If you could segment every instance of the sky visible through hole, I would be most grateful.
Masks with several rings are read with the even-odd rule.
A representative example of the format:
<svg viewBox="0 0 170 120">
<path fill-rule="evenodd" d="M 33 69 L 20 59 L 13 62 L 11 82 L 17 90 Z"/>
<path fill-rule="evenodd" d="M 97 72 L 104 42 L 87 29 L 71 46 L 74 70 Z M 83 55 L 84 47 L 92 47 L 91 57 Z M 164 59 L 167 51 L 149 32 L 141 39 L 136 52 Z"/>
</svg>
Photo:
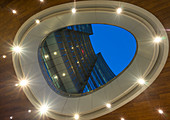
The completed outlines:
<svg viewBox="0 0 170 120">
<path fill-rule="evenodd" d="M 136 46 L 136 41 L 134 37 L 131 33 L 124 29 L 116 26 L 101 24 L 92 24 L 93 34 L 94 35 L 90 35 L 91 42 L 93 47 L 96 54 L 100 52 L 103 56 L 106 62 L 115 75 L 117 75 L 125 69 L 129 64 L 133 58 L 135 54 L 137 45 Z"/>
</svg>

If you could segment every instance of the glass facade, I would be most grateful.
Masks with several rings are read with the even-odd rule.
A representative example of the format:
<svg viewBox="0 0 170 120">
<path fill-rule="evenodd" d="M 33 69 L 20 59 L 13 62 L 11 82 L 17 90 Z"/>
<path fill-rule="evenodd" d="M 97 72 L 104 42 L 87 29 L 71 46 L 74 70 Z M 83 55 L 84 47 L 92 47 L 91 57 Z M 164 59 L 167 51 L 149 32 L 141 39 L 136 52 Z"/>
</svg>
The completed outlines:
<svg viewBox="0 0 170 120">
<path fill-rule="evenodd" d="M 91 74 L 89 78 L 83 91 L 83 93 L 88 92 L 92 90 L 94 90 L 99 87 L 105 84 L 109 81 L 115 77 L 115 75 L 111 70 L 105 61 L 102 55 L 100 54 L 102 53 L 98 53 L 97 55 L 97 59 L 94 66 L 92 72 L 91 70 Z"/>
<path fill-rule="evenodd" d="M 69 26 L 65 28 L 60 29 L 50 34 L 43 42 L 40 48 L 41 54 L 40 60 L 43 62 L 44 67 L 41 66 L 44 74 L 45 72 L 48 77 L 45 77 L 50 87 L 56 92 L 61 91 L 71 94 L 84 93 L 95 89 L 106 83 L 110 80 L 115 76 L 108 66 L 100 53 L 96 55 L 91 44 L 89 36 L 93 34 L 91 24 L 87 24 L 83 25 L 79 25 Z"/>
</svg>

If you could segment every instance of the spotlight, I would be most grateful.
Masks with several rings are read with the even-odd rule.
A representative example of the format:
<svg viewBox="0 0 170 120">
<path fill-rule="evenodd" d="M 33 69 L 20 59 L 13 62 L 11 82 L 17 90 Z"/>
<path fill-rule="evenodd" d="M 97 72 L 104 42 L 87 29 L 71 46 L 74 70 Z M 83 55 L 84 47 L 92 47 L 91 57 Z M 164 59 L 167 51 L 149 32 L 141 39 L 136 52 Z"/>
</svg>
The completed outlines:
<svg viewBox="0 0 170 120">
<path fill-rule="evenodd" d="M 54 79 L 58 79 L 58 76 L 56 75 L 55 74 Z"/>
<path fill-rule="evenodd" d="M 121 120 L 126 120 L 123 118 L 121 118 Z"/>
<path fill-rule="evenodd" d="M 157 43 L 161 42 L 162 38 L 158 36 L 154 38 L 154 42 Z"/>
<path fill-rule="evenodd" d="M 13 116 L 10 116 L 10 120 L 14 119 L 13 118 Z"/>
<path fill-rule="evenodd" d="M 40 0 L 40 2 L 44 2 L 44 0 Z"/>
<path fill-rule="evenodd" d="M 40 115 L 45 114 L 48 112 L 48 106 L 47 105 L 43 105 L 39 108 L 39 112 L 42 114 Z"/>
<path fill-rule="evenodd" d="M 74 8 L 72 8 L 72 13 L 76 13 L 76 9 Z"/>
<path fill-rule="evenodd" d="M 57 52 L 54 52 L 54 55 L 57 55 Z"/>
<path fill-rule="evenodd" d="M 21 80 L 19 84 L 20 86 L 25 87 L 28 83 L 28 81 L 26 80 Z"/>
<path fill-rule="evenodd" d="M 140 79 L 139 78 L 137 82 L 139 83 L 137 84 L 144 85 L 145 84 L 145 80 L 141 78 Z"/>
<path fill-rule="evenodd" d="M 121 14 L 122 10 L 122 8 L 119 8 L 116 10 L 117 14 Z"/>
<path fill-rule="evenodd" d="M 159 109 L 158 112 L 161 114 L 165 113 L 162 111 L 164 110 Z"/>
<path fill-rule="evenodd" d="M 8 56 L 4 55 L 1 57 L 5 59 L 5 58 Z"/>
<path fill-rule="evenodd" d="M 80 114 L 75 114 L 74 117 L 75 120 L 78 120 L 80 116 L 78 115 Z"/>
<path fill-rule="evenodd" d="M 28 110 L 28 113 L 31 113 L 31 110 Z"/>
<path fill-rule="evenodd" d="M 15 86 L 18 86 L 20 84 L 15 84 Z"/>
<path fill-rule="evenodd" d="M 12 10 L 12 13 L 15 14 L 18 12 L 16 10 Z"/>
<path fill-rule="evenodd" d="M 65 72 L 64 74 L 63 72 L 62 76 L 66 76 Z"/>
<path fill-rule="evenodd" d="M 45 59 L 49 58 L 49 55 L 45 55 L 45 57 L 44 55 Z"/>
<path fill-rule="evenodd" d="M 111 108 L 111 104 L 109 103 L 107 103 L 106 106 L 107 108 Z"/>
<path fill-rule="evenodd" d="M 12 49 L 13 52 L 17 53 L 21 53 L 22 50 L 20 46 L 13 46 Z"/>
<path fill-rule="evenodd" d="M 36 24 L 39 24 L 41 22 L 39 21 L 41 20 L 37 19 L 35 20 Z"/>
</svg>

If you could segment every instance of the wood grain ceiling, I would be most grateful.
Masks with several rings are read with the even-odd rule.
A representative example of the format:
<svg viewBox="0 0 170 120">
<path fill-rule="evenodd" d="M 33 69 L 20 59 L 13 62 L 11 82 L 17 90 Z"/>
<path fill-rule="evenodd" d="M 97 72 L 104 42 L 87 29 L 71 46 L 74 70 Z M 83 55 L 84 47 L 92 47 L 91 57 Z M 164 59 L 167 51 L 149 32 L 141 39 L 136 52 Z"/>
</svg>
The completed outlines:
<svg viewBox="0 0 170 120">
<path fill-rule="evenodd" d="M 46 120 L 52 120 L 44 116 L 44 117 L 39 118 L 36 112 L 36 110 L 26 97 L 22 90 L 18 87 L 15 87 L 15 85 L 18 81 L 15 74 L 12 62 L 12 58 L 10 48 L 13 42 L 16 33 L 20 26 L 30 17 L 40 11 L 55 5 L 74 1 L 72 0 L 47 0 L 43 3 L 40 3 L 39 0 L 0 0 L 0 57 L 1 55 L 0 62 L 0 120 L 9 120 L 9 117 L 12 115 L 14 120 L 35 120 L 39 119 Z M 120 117 L 124 117 L 127 120 L 170 120 L 170 56 L 169 54 L 167 62 L 163 70 L 159 76 L 153 84 L 144 92 L 136 98 L 127 104 L 120 108 L 108 114 L 96 119 L 97 120 L 120 120 Z M 156 16 L 162 23 L 166 29 L 170 29 L 170 0 L 119 0 L 121 1 L 131 3 L 141 7 L 147 10 Z M 157 109 L 162 108 L 165 113 L 164 115 L 158 114 Z M 17 9 L 17 15 L 13 15 L 11 12 L 11 9 Z M 3 54 L 8 55 L 6 59 L 1 58 Z M 32 109 L 32 113 L 28 113 L 28 109 Z M 169 38 L 170 40 L 170 32 L 167 32 Z"/>
</svg>

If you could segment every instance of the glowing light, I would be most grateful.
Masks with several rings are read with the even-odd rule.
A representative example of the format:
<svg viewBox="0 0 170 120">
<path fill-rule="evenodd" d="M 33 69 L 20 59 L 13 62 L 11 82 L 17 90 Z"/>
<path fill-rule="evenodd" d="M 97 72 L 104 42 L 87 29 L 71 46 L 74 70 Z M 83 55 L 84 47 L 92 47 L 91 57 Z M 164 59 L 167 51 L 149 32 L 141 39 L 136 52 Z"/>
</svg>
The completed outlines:
<svg viewBox="0 0 170 120">
<path fill-rule="evenodd" d="M 20 84 L 15 84 L 15 86 L 18 86 Z"/>
<path fill-rule="evenodd" d="M 123 118 L 121 118 L 121 120 L 126 120 Z"/>
<path fill-rule="evenodd" d="M 76 9 L 74 8 L 72 8 L 72 13 L 76 13 Z"/>
<path fill-rule="evenodd" d="M 78 120 L 80 116 L 78 115 L 80 114 L 75 114 L 74 117 L 75 120 Z"/>
<path fill-rule="evenodd" d="M 45 59 L 49 58 L 49 55 L 45 55 L 45 57 L 44 55 Z"/>
<path fill-rule="evenodd" d="M 111 104 L 109 103 L 107 103 L 106 106 L 107 108 L 111 108 Z"/>
<path fill-rule="evenodd" d="M 162 38 L 158 36 L 154 38 L 154 42 L 157 43 L 161 42 Z"/>
<path fill-rule="evenodd" d="M 2 58 L 6 58 L 8 56 L 4 55 L 3 54 Z"/>
<path fill-rule="evenodd" d="M 44 2 L 44 0 L 40 0 L 40 2 Z"/>
<path fill-rule="evenodd" d="M 18 12 L 16 10 L 12 10 L 12 13 L 15 14 Z"/>
<path fill-rule="evenodd" d="M 57 52 L 54 52 L 54 55 L 57 55 Z"/>
<path fill-rule="evenodd" d="M 10 119 L 13 119 L 13 116 L 10 116 Z"/>
<path fill-rule="evenodd" d="M 74 47 L 71 47 L 71 49 L 74 49 Z"/>
<path fill-rule="evenodd" d="M 139 83 L 137 84 L 144 85 L 145 84 L 145 80 L 141 78 L 140 79 L 139 78 L 137 82 Z"/>
<path fill-rule="evenodd" d="M 79 62 L 80 61 L 77 61 L 77 65 Z"/>
<path fill-rule="evenodd" d="M 117 14 L 121 14 L 122 12 L 122 8 L 119 8 L 116 10 Z"/>
<path fill-rule="evenodd" d="M 58 76 L 56 75 L 55 74 L 54 79 L 58 79 Z"/>
<path fill-rule="evenodd" d="M 48 106 L 47 105 L 43 105 L 39 108 L 39 112 L 42 114 L 46 114 L 48 111 Z"/>
<path fill-rule="evenodd" d="M 41 22 L 39 21 L 41 20 L 37 19 L 35 20 L 36 24 L 39 24 Z"/>
<path fill-rule="evenodd" d="M 31 110 L 28 110 L 28 113 L 31 113 Z"/>
<path fill-rule="evenodd" d="M 16 53 L 21 53 L 22 50 L 20 46 L 13 46 L 12 51 Z"/>
<path fill-rule="evenodd" d="M 158 112 L 161 114 L 165 113 L 162 111 L 164 110 L 159 109 Z"/>
<path fill-rule="evenodd" d="M 65 72 L 64 74 L 63 72 L 62 76 L 66 76 Z"/>
<path fill-rule="evenodd" d="M 21 80 L 19 84 L 19 85 L 23 87 L 27 85 L 28 83 L 28 81 L 26 80 Z"/>
</svg>

